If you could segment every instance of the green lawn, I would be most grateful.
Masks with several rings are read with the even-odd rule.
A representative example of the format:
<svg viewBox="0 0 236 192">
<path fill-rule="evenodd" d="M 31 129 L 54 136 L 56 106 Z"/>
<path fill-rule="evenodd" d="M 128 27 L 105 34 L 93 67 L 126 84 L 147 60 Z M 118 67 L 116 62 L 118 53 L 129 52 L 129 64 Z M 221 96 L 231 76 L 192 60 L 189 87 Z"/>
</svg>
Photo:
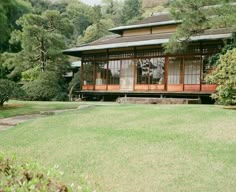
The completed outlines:
<svg viewBox="0 0 236 192">
<path fill-rule="evenodd" d="M 42 102 L 18 101 L 11 101 L 7 103 L 6 103 L 3 108 L 0 108 L 0 118 L 2 118 L 14 116 L 19 115 L 32 114 L 39 113 L 42 111 L 56 110 L 65 109 L 77 108 L 79 105 L 79 103 L 77 102 Z"/>
<path fill-rule="evenodd" d="M 29 159 L 35 159 L 47 167 L 59 166 L 60 171 L 64 171 L 63 180 L 69 184 L 74 183 L 74 187 L 78 185 L 79 177 L 83 177 L 88 181 L 90 186 L 95 186 L 98 191 L 111 192 L 156 192 L 201 192 L 205 191 L 210 192 L 234 192 L 236 188 L 236 110 L 227 110 L 214 106 L 192 105 L 109 105 L 107 106 L 97 106 L 30 121 L 5 131 L 0 132 L 0 151 Z"/>
</svg>

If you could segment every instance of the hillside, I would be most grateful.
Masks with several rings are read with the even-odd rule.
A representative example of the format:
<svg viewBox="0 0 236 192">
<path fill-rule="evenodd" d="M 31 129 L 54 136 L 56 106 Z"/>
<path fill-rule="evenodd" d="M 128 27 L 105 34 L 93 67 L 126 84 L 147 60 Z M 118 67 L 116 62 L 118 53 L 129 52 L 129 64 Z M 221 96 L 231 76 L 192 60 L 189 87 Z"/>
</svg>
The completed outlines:
<svg viewBox="0 0 236 192">
<path fill-rule="evenodd" d="M 143 8 L 151 8 L 162 5 L 163 3 L 167 3 L 169 1 L 167 0 L 143 0 Z"/>
</svg>

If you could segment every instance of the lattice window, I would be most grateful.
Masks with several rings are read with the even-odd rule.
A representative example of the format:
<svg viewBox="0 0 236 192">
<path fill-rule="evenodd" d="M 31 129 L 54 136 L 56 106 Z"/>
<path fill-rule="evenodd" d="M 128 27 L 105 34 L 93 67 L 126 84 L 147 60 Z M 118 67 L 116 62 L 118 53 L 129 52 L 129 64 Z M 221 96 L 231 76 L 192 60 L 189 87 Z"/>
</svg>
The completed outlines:
<svg viewBox="0 0 236 192">
<path fill-rule="evenodd" d="M 148 84 L 149 82 L 149 78 L 150 62 L 151 62 L 150 59 L 146 58 L 148 59 L 141 59 L 137 60 L 136 66 L 137 74 L 137 84 Z"/>
<path fill-rule="evenodd" d="M 84 62 L 83 65 L 83 82 L 84 80 L 83 84 L 86 85 L 93 85 L 94 83 L 94 65 L 90 62 Z"/>
<path fill-rule="evenodd" d="M 107 77 L 107 63 L 105 62 L 97 62 L 95 63 L 96 67 L 96 85 L 106 85 Z"/>
<path fill-rule="evenodd" d="M 147 57 L 154 57 L 161 56 L 165 55 L 164 50 L 161 48 L 157 48 L 159 49 L 153 49 L 141 50 L 137 50 L 137 56 L 138 58 Z"/>
<path fill-rule="evenodd" d="M 163 57 L 159 57 L 161 58 L 153 58 L 149 61 L 151 61 L 150 66 L 150 84 L 164 84 L 165 65 L 165 58 Z"/>
<path fill-rule="evenodd" d="M 169 58 L 168 69 L 168 84 L 180 84 L 181 76 L 181 60 L 183 59 L 179 58 L 171 57 L 173 58 Z"/>
<path fill-rule="evenodd" d="M 199 57 L 194 57 L 192 58 L 184 58 L 184 84 L 200 84 L 201 68 L 201 58 Z"/>
<path fill-rule="evenodd" d="M 134 51 L 121 51 L 123 52 L 119 51 L 121 52 L 110 52 L 109 55 L 109 59 L 113 60 L 114 59 L 122 59 L 133 58 L 134 56 Z"/>
<path fill-rule="evenodd" d="M 107 54 L 105 53 L 87 53 L 82 55 L 82 60 L 85 61 L 102 61 L 107 60 Z"/>
<path fill-rule="evenodd" d="M 108 68 L 108 84 L 114 85 L 115 84 L 120 84 L 120 75 L 121 65 L 121 61 L 119 60 L 115 60 L 113 61 L 109 61 Z"/>
</svg>

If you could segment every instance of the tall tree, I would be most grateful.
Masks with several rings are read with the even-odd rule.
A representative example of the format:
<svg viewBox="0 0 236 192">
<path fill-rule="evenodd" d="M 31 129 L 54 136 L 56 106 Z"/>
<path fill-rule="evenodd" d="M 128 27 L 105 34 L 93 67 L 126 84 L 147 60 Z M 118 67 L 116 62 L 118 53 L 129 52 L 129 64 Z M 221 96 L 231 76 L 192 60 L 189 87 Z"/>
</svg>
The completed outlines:
<svg viewBox="0 0 236 192">
<path fill-rule="evenodd" d="M 0 52 L 2 52 L 8 49 L 8 41 L 10 37 L 10 34 L 12 30 L 17 27 L 15 23 L 15 21 L 25 13 L 29 12 L 31 9 L 31 8 L 30 4 L 23 0 L 0 0 Z"/>
<path fill-rule="evenodd" d="M 125 0 L 124 3 L 124 5 L 122 11 L 122 22 L 125 24 L 129 23 L 136 20 L 140 18 L 142 13 L 142 1 L 140 0 Z"/>
<path fill-rule="evenodd" d="M 31 4 L 33 8 L 33 12 L 39 14 L 40 14 L 45 11 L 49 9 L 51 2 L 47 0 L 29 0 L 29 1 Z"/>
<path fill-rule="evenodd" d="M 73 35 L 70 38 L 72 42 L 70 43 L 74 46 L 77 42 L 77 38 L 82 35 L 87 28 L 94 23 L 94 12 L 93 8 L 83 3 L 76 1 L 78 2 L 72 2 L 74 1 L 70 2 L 66 8 L 66 12 L 64 14 L 69 18 L 73 25 L 75 30 L 74 31 Z"/>
<path fill-rule="evenodd" d="M 96 40 L 100 38 L 109 34 L 111 33 L 108 30 L 108 29 L 114 27 L 113 22 L 112 20 L 108 18 L 104 18 L 101 11 L 101 6 L 94 6 L 93 9 L 93 24 L 88 27 L 85 31 L 83 36 L 78 39 L 78 43 L 81 44 L 88 43 Z"/>
<path fill-rule="evenodd" d="M 115 0 L 103 0 L 102 13 L 106 18 L 112 19 L 113 23 L 117 26 L 122 24 L 122 15 L 123 1 Z"/>
<path fill-rule="evenodd" d="M 109 29 L 113 27 L 114 27 L 113 23 L 111 19 L 101 19 L 96 23 L 88 27 L 85 32 L 83 37 L 79 38 L 78 40 L 79 44 L 82 44 L 91 42 L 96 40 L 100 38 L 110 34 L 111 33 L 107 30 Z"/>
<path fill-rule="evenodd" d="M 166 46 L 166 52 L 176 52 L 183 49 L 187 46 L 191 36 L 196 34 L 203 33 L 206 29 L 216 28 L 231 27 L 236 25 L 236 6 L 233 0 L 197 0 L 199 1 L 191 0 L 173 0 L 170 4 L 170 10 L 172 15 L 174 19 L 183 22 L 179 26 L 176 33 L 172 37 L 169 42 Z"/>
<path fill-rule="evenodd" d="M 23 71 L 30 70 L 36 67 L 36 69 L 43 71 L 47 70 L 56 72 L 61 74 L 65 72 L 68 68 L 68 64 L 65 57 L 61 52 L 66 46 L 66 40 L 68 36 L 70 36 L 73 30 L 72 26 L 69 20 L 61 15 L 58 11 L 44 11 L 41 15 L 33 14 L 26 14 L 16 22 L 22 29 L 14 31 L 11 39 L 11 43 L 16 43 L 20 42 L 22 47 L 22 51 L 16 54 L 15 57 L 16 60 L 21 60 L 21 63 L 17 63 L 21 66 L 15 67 L 20 69 Z"/>
</svg>

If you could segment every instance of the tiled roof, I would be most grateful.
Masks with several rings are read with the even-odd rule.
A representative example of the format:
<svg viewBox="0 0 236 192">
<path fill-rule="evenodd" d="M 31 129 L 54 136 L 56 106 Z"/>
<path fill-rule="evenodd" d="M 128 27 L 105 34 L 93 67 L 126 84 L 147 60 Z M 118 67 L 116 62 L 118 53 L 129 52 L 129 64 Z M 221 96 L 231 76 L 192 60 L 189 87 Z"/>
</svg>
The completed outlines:
<svg viewBox="0 0 236 192">
<path fill-rule="evenodd" d="M 134 36 L 128 37 L 115 37 L 111 39 L 110 37 L 107 41 L 104 37 L 102 41 L 97 41 L 83 46 L 72 48 L 64 51 L 65 54 L 75 56 L 80 56 L 83 51 L 97 50 L 101 50 L 114 48 L 135 47 L 141 46 L 156 45 L 160 45 L 168 42 L 171 35 L 169 32 L 169 34 L 165 34 L 147 35 L 132 37 Z M 191 41 L 213 40 L 232 38 L 232 29 L 220 29 L 218 30 L 210 30 L 203 34 L 201 34 L 191 37 Z"/>
<path fill-rule="evenodd" d="M 88 44 L 90 46 L 106 44 L 110 44 L 128 42 L 145 41 L 149 40 L 162 39 L 170 38 L 172 34 L 173 33 L 167 33 L 163 34 L 154 34 L 134 36 L 129 36 L 125 37 L 119 36 L 113 36 L 113 38 L 110 37 L 106 39 L 104 38 Z"/>
<path fill-rule="evenodd" d="M 151 40 L 162 39 L 166 39 L 170 38 L 173 33 L 162 33 L 160 34 L 154 34 L 130 36 L 111 35 L 107 36 L 104 37 L 88 44 L 86 45 L 88 46 L 103 45 L 107 44 L 111 44 L 127 42 L 127 43 L 129 42 L 146 41 Z M 218 29 L 213 29 L 207 30 L 202 34 L 198 34 L 201 35 L 213 35 L 231 33 L 235 31 L 236 31 L 234 28 L 222 28 Z"/>
<path fill-rule="evenodd" d="M 123 33 L 121 32 L 128 29 L 135 29 L 148 27 L 155 26 L 168 25 L 175 24 L 179 22 L 174 20 L 170 17 L 169 13 L 162 13 L 145 19 L 132 24 L 132 25 L 118 27 L 110 30 L 111 31 L 119 34 L 111 35 L 107 36 L 85 45 L 66 50 L 64 52 L 65 54 L 79 56 L 83 51 L 108 49 L 115 48 L 133 47 L 138 46 L 156 45 L 160 45 L 168 42 L 170 38 L 173 33 L 168 32 L 168 33 L 151 34 L 145 35 L 124 36 L 118 35 Z M 216 29 L 206 30 L 203 34 L 199 34 L 191 37 L 191 41 L 212 40 L 229 38 L 232 37 L 232 33 L 236 31 L 235 29 L 230 28 L 226 29 L 225 27 L 220 29 Z"/>
</svg>

